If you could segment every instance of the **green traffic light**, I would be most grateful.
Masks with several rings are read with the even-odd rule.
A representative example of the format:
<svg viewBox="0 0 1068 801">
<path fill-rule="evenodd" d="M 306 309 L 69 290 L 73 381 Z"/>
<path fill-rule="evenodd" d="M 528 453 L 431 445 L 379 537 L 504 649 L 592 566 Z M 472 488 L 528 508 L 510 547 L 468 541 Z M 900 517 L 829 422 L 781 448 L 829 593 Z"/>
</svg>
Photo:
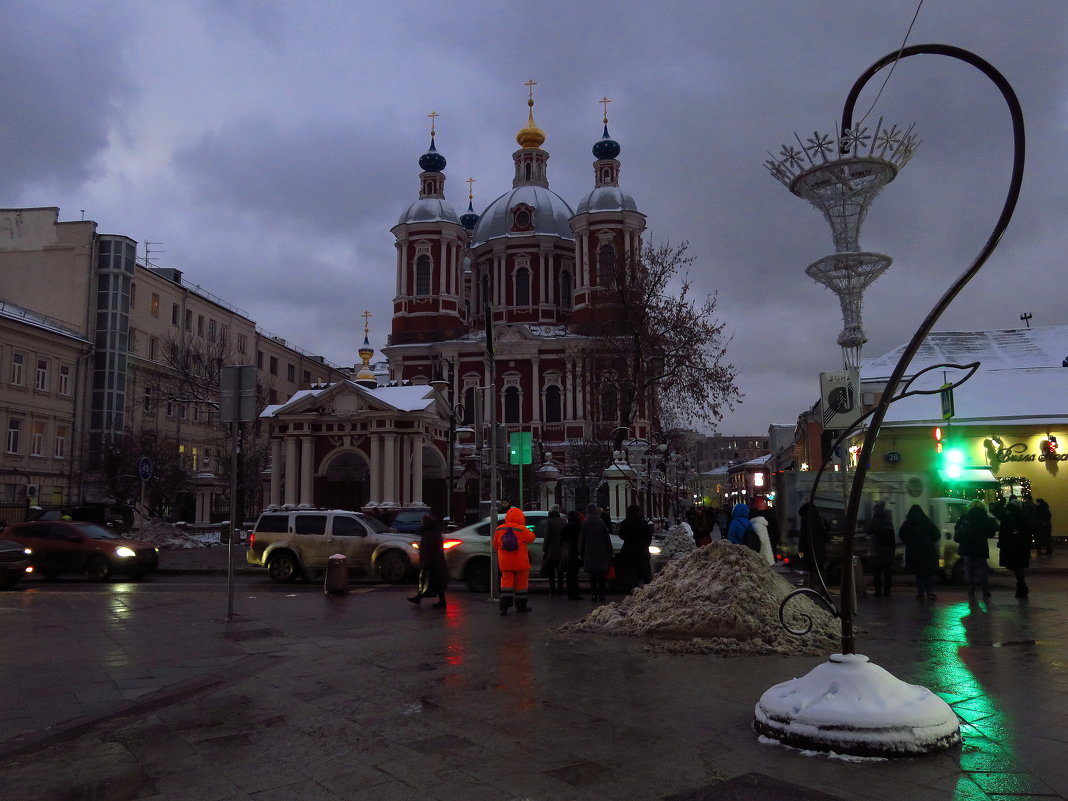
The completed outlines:
<svg viewBox="0 0 1068 801">
<path fill-rule="evenodd" d="M 943 469 L 947 478 L 952 479 L 959 479 L 962 474 L 962 470 L 965 460 L 964 452 L 958 448 L 948 448 L 942 454 Z"/>
</svg>

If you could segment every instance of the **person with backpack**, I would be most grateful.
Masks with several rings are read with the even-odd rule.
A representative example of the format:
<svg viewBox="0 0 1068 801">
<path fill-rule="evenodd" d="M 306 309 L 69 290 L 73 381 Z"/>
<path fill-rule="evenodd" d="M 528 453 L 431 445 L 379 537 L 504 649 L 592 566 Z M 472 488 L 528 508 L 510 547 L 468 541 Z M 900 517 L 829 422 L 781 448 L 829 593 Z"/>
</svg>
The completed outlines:
<svg viewBox="0 0 1068 801">
<path fill-rule="evenodd" d="M 958 553 L 963 560 L 966 581 L 968 582 L 970 595 L 974 593 L 977 587 L 981 587 L 984 600 L 991 597 L 989 578 L 989 540 L 997 535 L 999 525 L 996 519 L 987 510 L 985 503 L 980 500 L 975 500 L 957 522 L 953 539 L 958 543 Z"/>
<path fill-rule="evenodd" d="M 514 603 L 517 612 L 523 613 L 531 611 L 528 602 L 529 571 L 531 566 L 527 545 L 535 539 L 534 533 L 527 528 L 524 514 L 520 509 L 513 507 L 508 509 L 504 522 L 496 528 L 492 540 L 492 546 L 498 553 L 498 567 L 501 575 L 500 586 L 499 611 L 502 616 L 506 615 Z"/>
</svg>

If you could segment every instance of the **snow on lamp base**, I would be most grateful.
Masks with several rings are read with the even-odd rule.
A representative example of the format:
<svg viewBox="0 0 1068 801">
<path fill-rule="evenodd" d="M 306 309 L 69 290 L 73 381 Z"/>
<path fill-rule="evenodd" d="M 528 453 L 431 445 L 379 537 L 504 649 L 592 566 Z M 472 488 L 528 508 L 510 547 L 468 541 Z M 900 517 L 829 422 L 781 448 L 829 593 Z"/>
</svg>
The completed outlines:
<svg viewBox="0 0 1068 801">
<path fill-rule="evenodd" d="M 958 718 L 948 704 L 925 687 L 906 684 L 860 654 L 832 654 L 827 662 L 819 665 L 806 675 L 774 686 L 764 692 L 755 708 L 754 727 L 758 733 L 783 745 L 804 749 L 867 757 L 908 757 L 940 751 L 961 744 Z"/>
</svg>

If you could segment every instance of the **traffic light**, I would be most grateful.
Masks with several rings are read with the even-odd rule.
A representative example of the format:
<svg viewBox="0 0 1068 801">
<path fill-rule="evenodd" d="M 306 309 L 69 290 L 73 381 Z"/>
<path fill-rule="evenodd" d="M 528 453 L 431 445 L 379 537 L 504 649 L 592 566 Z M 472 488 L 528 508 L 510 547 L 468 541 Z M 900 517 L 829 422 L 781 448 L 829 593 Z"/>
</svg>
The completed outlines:
<svg viewBox="0 0 1068 801">
<path fill-rule="evenodd" d="M 933 429 L 937 467 L 945 480 L 952 481 L 960 479 L 965 462 L 965 454 L 962 448 L 956 447 L 944 436 L 943 430 L 939 427 Z"/>
<path fill-rule="evenodd" d="M 936 426 L 933 430 L 933 434 L 935 445 L 935 454 L 941 454 L 943 450 L 942 429 Z"/>
</svg>

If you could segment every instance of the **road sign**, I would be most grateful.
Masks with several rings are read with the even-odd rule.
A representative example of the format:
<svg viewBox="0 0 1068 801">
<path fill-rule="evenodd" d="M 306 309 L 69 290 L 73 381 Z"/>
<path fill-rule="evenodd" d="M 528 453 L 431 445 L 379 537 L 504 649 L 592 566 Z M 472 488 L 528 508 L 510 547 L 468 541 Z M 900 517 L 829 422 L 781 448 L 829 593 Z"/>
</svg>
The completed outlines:
<svg viewBox="0 0 1068 801">
<path fill-rule="evenodd" d="M 139 478 L 143 481 L 147 481 L 151 479 L 153 475 L 154 467 L 152 460 L 148 456 L 143 456 L 139 459 L 137 470 Z"/>
<path fill-rule="evenodd" d="M 952 385 L 947 383 L 942 386 L 940 391 L 942 419 L 947 420 L 951 419 L 955 415 L 953 392 Z"/>
<path fill-rule="evenodd" d="M 532 432 L 512 432 L 509 436 L 509 463 L 514 465 L 532 464 Z"/>
<path fill-rule="evenodd" d="M 221 395 L 220 418 L 223 423 L 242 422 L 250 422 L 256 419 L 257 407 L 256 367 L 251 365 L 225 366 L 221 368 Z"/>
</svg>

